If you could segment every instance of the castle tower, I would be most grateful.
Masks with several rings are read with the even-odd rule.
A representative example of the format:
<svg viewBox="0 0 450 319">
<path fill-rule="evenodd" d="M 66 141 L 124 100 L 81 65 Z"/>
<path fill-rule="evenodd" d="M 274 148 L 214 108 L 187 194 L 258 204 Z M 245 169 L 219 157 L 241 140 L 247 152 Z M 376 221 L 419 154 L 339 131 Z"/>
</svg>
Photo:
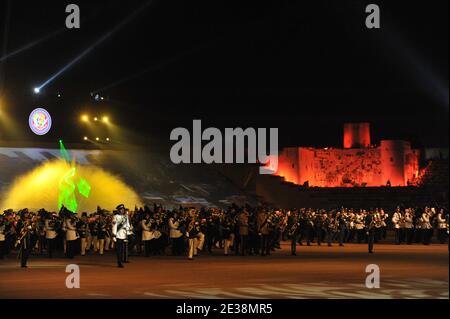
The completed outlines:
<svg viewBox="0 0 450 319">
<path fill-rule="evenodd" d="M 344 126 L 344 134 L 343 143 L 345 149 L 356 148 L 365 148 L 369 147 L 371 143 L 370 132 L 370 123 L 345 123 Z"/>
</svg>

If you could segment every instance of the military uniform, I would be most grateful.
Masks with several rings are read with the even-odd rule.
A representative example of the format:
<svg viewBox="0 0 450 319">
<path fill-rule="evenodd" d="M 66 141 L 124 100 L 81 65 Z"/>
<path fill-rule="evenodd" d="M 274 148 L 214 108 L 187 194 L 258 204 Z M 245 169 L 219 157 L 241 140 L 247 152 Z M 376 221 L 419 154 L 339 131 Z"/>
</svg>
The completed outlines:
<svg viewBox="0 0 450 319">
<path fill-rule="evenodd" d="M 404 219 L 404 226 L 406 243 L 409 245 L 412 244 L 414 228 L 413 230 L 413 217 L 409 209 L 408 208 L 405 212 Z"/>
<path fill-rule="evenodd" d="M 289 228 L 289 233 L 291 237 L 291 255 L 295 256 L 296 254 L 296 250 L 297 242 L 299 241 L 300 237 L 300 224 L 299 217 L 298 215 L 294 215 L 290 221 L 288 223 L 290 227 Z"/>
<path fill-rule="evenodd" d="M 116 251 L 117 261 L 118 267 L 123 268 L 123 262 L 127 261 L 126 258 L 127 251 L 126 253 L 127 246 L 126 248 L 126 243 L 128 239 L 128 232 L 130 228 L 129 220 L 127 215 L 125 215 L 125 208 L 123 204 L 117 206 L 118 214 L 114 215 L 112 229 L 113 238 L 115 239 L 116 243 Z"/>
<path fill-rule="evenodd" d="M 32 243 L 31 233 L 32 231 L 32 226 L 30 222 L 24 220 L 20 220 L 17 225 L 17 236 L 24 235 L 22 239 L 18 238 L 18 242 L 15 244 L 20 246 L 19 251 L 19 257 L 21 262 L 21 266 L 22 268 L 26 268 L 27 266 L 27 262 L 33 246 Z"/>
<path fill-rule="evenodd" d="M 375 224 L 375 219 L 374 214 L 368 214 L 365 219 L 365 223 L 368 239 L 368 251 L 369 253 L 373 253 L 373 250 L 375 238 L 375 227 L 374 222 Z"/>
<path fill-rule="evenodd" d="M 246 254 L 247 250 L 247 244 L 249 232 L 249 214 L 245 211 L 243 211 L 239 213 L 238 217 L 239 237 L 239 249 L 243 257 Z M 238 251 L 235 252 L 238 253 Z"/>
<path fill-rule="evenodd" d="M 99 254 L 102 255 L 103 255 L 105 246 L 105 242 L 107 227 L 106 223 L 102 220 L 100 220 L 97 224 L 97 235 Z"/>
<path fill-rule="evenodd" d="M 76 224 L 75 220 L 72 218 L 67 218 L 64 223 L 64 229 L 66 233 L 66 257 L 70 259 L 73 259 L 75 254 L 75 247 L 76 241 L 78 237 L 77 231 Z"/>
<path fill-rule="evenodd" d="M 269 228 L 270 218 L 271 218 L 266 212 L 262 211 L 259 211 L 257 217 L 257 224 L 258 234 L 260 238 L 260 252 L 261 256 L 269 255 L 270 253 L 270 248 L 269 236 L 270 232 Z"/>
<path fill-rule="evenodd" d="M 200 232 L 200 227 L 198 222 L 196 222 L 192 221 L 193 225 L 191 223 L 188 229 L 187 233 L 188 241 L 188 259 L 193 261 L 193 257 L 197 255 L 197 242 L 198 236 Z"/>
<path fill-rule="evenodd" d="M 57 234 L 56 229 L 56 222 L 54 218 L 50 217 L 45 220 L 45 227 L 44 225 L 45 233 L 45 237 L 47 244 L 48 257 L 51 258 L 53 257 L 53 252 L 55 248 Z"/>
</svg>

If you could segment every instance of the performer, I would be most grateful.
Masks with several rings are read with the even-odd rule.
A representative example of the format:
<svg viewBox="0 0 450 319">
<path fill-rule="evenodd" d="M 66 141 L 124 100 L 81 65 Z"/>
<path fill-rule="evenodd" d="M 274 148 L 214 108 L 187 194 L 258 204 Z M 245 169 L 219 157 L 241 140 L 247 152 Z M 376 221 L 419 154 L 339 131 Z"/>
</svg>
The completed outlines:
<svg viewBox="0 0 450 319">
<path fill-rule="evenodd" d="M 33 246 L 31 235 L 32 229 L 32 221 L 29 215 L 28 209 L 25 208 L 19 212 L 20 216 L 20 220 L 18 221 L 17 228 L 17 236 L 16 247 L 20 245 L 19 253 L 19 257 L 21 261 L 21 268 L 27 268 L 27 262 Z"/>
<path fill-rule="evenodd" d="M 200 232 L 200 228 L 199 223 L 194 219 L 196 218 L 191 218 L 191 220 L 189 223 L 186 234 L 188 238 L 188 250 L 189 248 L 188 255 L 188 260 L 193 260 L 193 257 L 197 255 L 196 248 L 197 250 L 197 242 L 198 236 Z"/>
<path fill-rule="evenodd" d="M 325 226 L 327 230 L 327 241 L 328 247 L 331 247 L 332 246 L 332 242 L 335 235 L 338 231 L 339 227 L 339 223 L 337 217 L 333 217 L 332 213 L 329 213 L 327 218 L 325 222 Z"/>
<path fill-rule="evenodd" d="M 48 256 L 50 258 L 52 258 L 55 247 L 57 234 L 56 229 L 56 214 L 51 214 L 53 215 L 48 215 L 46 219 L 45 220 L 45 227 L 44 225 L 45 232 L 45 236 L 47 244 Z"/>
<path fill-rule="evenodd" d="M 170 240 L 172 244 L 172 256 L 176 256 L 180 255 L 183 251 L 183 234 L 180 229 L 180 221 L 178 220 L 178 216 L 176 212 L 173 212 L 172 216 L 170 217 L 168 222 L 169 230 L 169 234 Z"/>
<path fill-rule="evenodd" d="M 387 222 L 389 215 L 390 214 L 385 213 L 383 209 L 381 209 L 380 214 L 381 223 L 380 234 L 380 238 L 384 240 L 386 239 L 387 233 Z M 403 224 L 404 223 L 400 222 L 400 234 L 399 239 L 400 237 L 400 242 L 402 241 L 403 231 Z M 401 211 L 400 214 L 401 216 Z"/>
<path fill-rule="evenodd" d="M 439 213 L 437 215 L 438 238 L 440 244 L 444 244 L 448 235 L 448 222 L 445 214 L 444 209 L 440 209 Z"/>
<path fill-rule="evenodd" d="M 147 213 L 144 219 L 143 218 L 141 222 L 142 234 L 142 241 L 144 244 L 145 257 L 149 257 L 150 256 L 151 248 L 151 240 L 153 239 L 152 224 L 152 220 L 150 217 L 150 213 Z"/>
<path fill-rule="evenodd" d="M 70 259 L 73 259 L 75 254 L 75 244 L 78 237 L 76 223 L 77 223 L 77 219 L 75 215 L 72 213 L 68 214 L 72 214 L 66 218 L 64 222 L 64 228 L 66 232 L 66 257 Z"/>
<path fill-rule="evenodd" d="M 239 243 L 239 249 L 241 253 L 242 256 L 245 256 L 247 251 L 247 244 L 249 233 L 249 213 L 245 210 L 247 209 L 243 209 L 238 215 L 238 223 L 240 240 Z M 238 254 L 238 248 L 235 253 Z"/>
<path fill-rule="evenodd" d="M 431 213 L 429 208 L 427 207 L 426 207 L 421 217 L 422 222 L 422 226 L 421 226 L 423 234 L 423 243 L 424 245 L 428 245 L 430 244 L 433 233 L 433 229 L 430 221 L 430 217 Z"/>
<path fill-rule="evenodd" d="M 338 223 L 339 239 L 339 246 L 344 246 L 344 241 L 347 230 L 347 217 L 345 211 L 341 211 L 343 212 L 337 212 L 337 214 L 336 218 Z"/>
<path fill-rule="evenodd" d="M 411 245 L 412 244 L 413 236 L 413 214 L 411 213 L 411 209 L 407 208 L 405 211 L 404 218 L 404 223 L 405 237 L 407 245 Z"/>
<path fill-rule="evenodd" d="M 292 256 L 296 256 L 296 249 L 297 243 L 300 239 L 300 219 L 299 221 L 300 214 L 298 211 L 294 211 L 292 217 L 289 222 L 290 225 L 288 234 L 291 238 L 291 254 Z"/>
<path fill-rule="evenodd" d="M 223 242 L 224 256 L 228 256 L 228 252 L 231 246 L 232 247 L 233 246 L 234 238 L 235 235 L 233 231 L 235 226 L 234 223 L 233 219 L 228 216 L 224 216 L 222 222 L 222 232 Z"/>
<path fill-rule="evenodd" d="M 358 211 L 360 212 L 356 213 L 354 222 L 354 226 L 356 230 L 357 243 L 359 244 L 363 241 L 364 237 L 364 225 L 365 211 Z"/>
<path fill-rule="evenodd" d="M 394 226 L 395 234 L 395 243 L 396 245 L 400 245 L 401 239 L 401 222 L 403 217 L 400 210 L 400 207 L 397 207 L 397 208 L 393 215 L 392 220 L 391 220 Z"/>
<path fill-rule="evenodd" d="M 98 242 L 99 254 L 102 255 L 104 254 L 105 242 L 106 232 L 107 228 L 105 220 L 103 215 L 100 214 L 99 217 L 97 225 L 97 238 Z"/>
<path fill-rule="evenodd" d="M 366 216 L 365 221 L 366 229 L 366 233 L 368 237 L 368 251 L 369 253 L 373 253 L 373 249 L 374 245 L 375 237 L 376 224 L 378 223 L 377 218 L 377 213 L 376 213 L 372 211 Z"/>
<path fill-rule="evenodd" d="M 87 213 L 83 211 L 81 218 L 81 220 L 77 223 L 77 227 L 78 233 L 81 239 L 81 256 L 85 256 L 86 252 L 88 239 L 89 233 L 89 227 L 87 221 Z"/>
<path fill-rule="evenodd" d="M 307 246 L 311 246 L 311 242 L 313 241 L 314 231 L 314 226 L 315 228 L 314 221 L 314 213 L 310 211 L 307 211 L 305 217 L 305 224 L 306 228 L 305 229 L 306 233 L 305 234 L 306 236 Z"/>
<path fill-rule="evenodd" d="M 127 240 L 128 235 L 128 231 L 130 227 L 128 218 L 127 218 L 125 206 L 121 204 L 116 207 L 117 213 L 114 215 L 112 229 L 113 241 L 115 242 L 116 246 L 117 264 L 119 268 L 123 268 L 123 262 L 125 262 L 125 251 L 126 247 L 124 247 Z"/>
<path fill-rule="evenodd" d="M 257 218 L 257 224 L 256 226 L 258 230 L 258 235 L 260 239 L 260 252 L 261 256 L 269 255 L 270 254 L 269 231 L 269 222 L 270 216 L 262 209 L 258 211 Z"/>
</svg>

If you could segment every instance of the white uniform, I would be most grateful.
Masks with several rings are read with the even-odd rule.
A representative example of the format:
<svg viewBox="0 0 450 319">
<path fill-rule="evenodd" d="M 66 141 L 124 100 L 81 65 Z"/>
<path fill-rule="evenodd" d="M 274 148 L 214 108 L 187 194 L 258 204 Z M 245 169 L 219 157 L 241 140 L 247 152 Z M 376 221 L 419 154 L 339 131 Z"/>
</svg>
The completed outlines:
<svg viewBox="0 0 450 319">
<path fill-rule="evenodd" d="M 401 223 L 401 213 L 397 212 L 396 211 L 393 215 L 392 220 L 393 225 L 394 223 L 394 228 L 397 229 L 401 228 L 400 221 Z"/>
<path fill-rule="evenodd" d="M 127 215 L 122 215 L 116 214 L 118 215 L 114 215 L 113 222 L 112 233 L 117 239 L 121 239 L 123 240 L 127 239 L 127 236 L 130 229 L 130 225 L 129 220 Z"/>
<path fill-rule="evenodd" d="M 154 235 L 152 230 L 151 229 L 149 225 L 147 225 L 147 221 L 146 220 L 142 220 L 141 222 L 142 232 L 142 241 L 148 241 L 154 239 Z"/>
<path fill-rule="evenodd" d="M 169 220 L 170 238 L 179 238 L 183 235 L 181 231 L 178 229 L 179 225 L 178 221 L 174 221 L 174 218 L 170 218 Z"/>
<path fill-rule="evenodd" d="M 404 222 L 404 228 L 409 229 L 413 228 L 413 219 L 411 214 L 409 213 L 405 213 Z"/>
<path fill-rule="evenodd" d="M 364 229 L 365 225 L 364 227 L 364 219 L 362 214 L 356 214 L 354 223 L 357 230 L 361 230 Z"/>
<path fill-rule="evenodd" d="M 422 216 L 422 227 L 420 228 L 425 229 L 431 229 L 432 227 L 430 221 L 429 215 L 427 213 L 423 213 Z"/>
<path fill-rule="evenodd" d="M 46 239 L 52 239 L 56 238 L 57 234 L 55 230 L 53 224 L 51 227 L 50 225 L 50 221 L 51 220 L 47 219 L 45 221 L 45 228 L 44 226 L 45 231 L 45 235 Z"/>
<path fill-rule="evenodd" d="M 66 237 L 66 241 L 72 241 L 77 239 L 76 227 L 75 223 L 73 223 L 71 219 L 66 219 L 65 222 Z"/>
<path fill-rule="evenodd" d="M 443 218 L 443 214 L 441 213 L 440 212 L 437 216 L 437 220 L 438 226 L 439 229 L 443 229 L 447 228 L 447 225 L 446 220 L 447 219 Z"/>
</svg>

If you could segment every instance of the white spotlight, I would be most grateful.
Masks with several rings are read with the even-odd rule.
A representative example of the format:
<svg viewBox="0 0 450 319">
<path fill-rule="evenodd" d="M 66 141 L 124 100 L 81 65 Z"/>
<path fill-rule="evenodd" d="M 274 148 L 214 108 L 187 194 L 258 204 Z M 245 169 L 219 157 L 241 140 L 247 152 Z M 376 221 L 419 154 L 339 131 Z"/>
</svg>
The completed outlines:
<svg viewBox="0 0 450 319">
<path fill-rule="evenodd" d="M 41 93 L 40 92 L 40 88 L 39 87 L 35 87 L 34 89 L 34 93 L 37 94 Z"/>
</svg>

